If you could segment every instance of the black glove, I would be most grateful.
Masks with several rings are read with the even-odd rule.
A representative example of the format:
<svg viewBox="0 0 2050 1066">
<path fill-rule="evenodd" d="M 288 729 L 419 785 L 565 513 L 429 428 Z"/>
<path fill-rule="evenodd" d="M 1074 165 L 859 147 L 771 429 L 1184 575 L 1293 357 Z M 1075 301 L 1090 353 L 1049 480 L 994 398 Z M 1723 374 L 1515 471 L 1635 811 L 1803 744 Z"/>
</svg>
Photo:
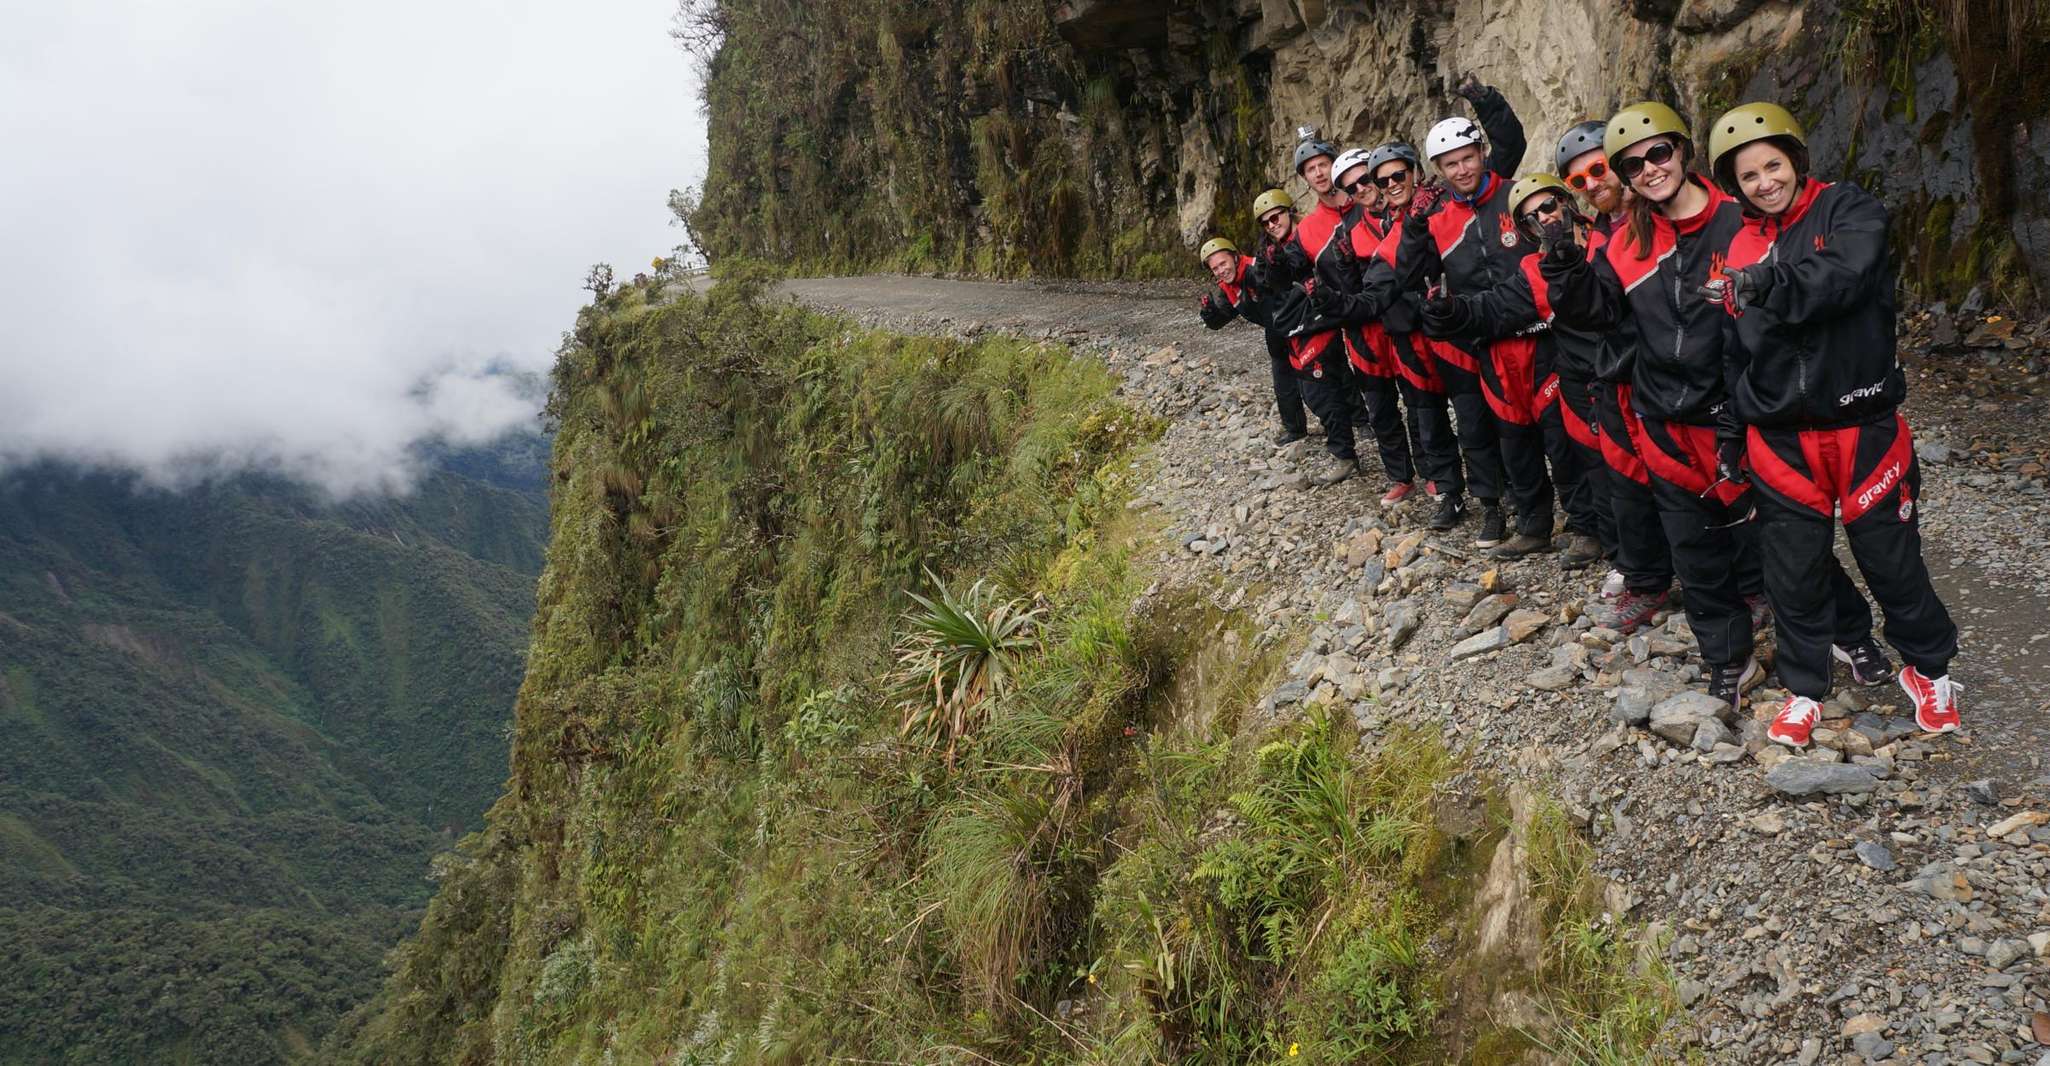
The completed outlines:
<svg viewBox="0 0 2050 1066">
<path fill-rule="evenodd" d="M 1539 248 L 1545 260 L 1561 264 L 1568 264 L 1582 257 L 1573 222 L 1565 218 L 1555 218 L 1539 226 Z"/>
<path fill-rule="evenodd" d="M 1716 461 L 1718 478 L 1734 484 L 1747 484 L 1749 477 L 1745 462 L 1746 447 L 1743 438 L 1718 437 L 1716 444 Z"/>
<path fill-rule="evenodd" d="M 1452 89 L 1453 93 L 1477 105 L 1483 99 L 1495 91 L 1492 87 L 1483 84 L 1472 74 L 1468 72 Z"/>
<path fill-rule="evenodd" d="M 1337 287 L 1326 284 L 1319 284 L 1311 292 L 1311 303 L 1317 314 L 1325 318 L 1342 318 L 1345 314 L 1348 302 L 1345 295 Z"/>
<path fill-rule="evenodd" d="M 1262 259 L 1255 258 L 1245 269 L 1245 284 L 1255 292 L 1264 294 L 1268 291 L 1269 265 Z"/>
<path fill-rule="evenodd" d="M 1748 307 L 1761 301 L 1772 288 L 1773 278 L 1770 268 L 1763 264 L 1725 271 L 1723 278 L 1710 278 L 1706 284 L 1697 288 L 1696 293 L 1705 300 L 1722 303 L 1732 314 L 1741 315 Z"/>
<path fill-rule="evenodd" d="M 1215 330 L 1223 328 L 1230 320 L 1232 316 L 1225 308 L 1218 306 L 1211 296 L 1205 295 L 1199 306 L 1199 314 L 1203 323 L 1208 329 Z"/>
<path fill-rule="evenodd" d="M 1423 302 L 1421 314 L 1423 329 L 1426 335 L 1436 338 L 1446 338 L 1458 335 L 1466 330 L 1470 317 L 1464 302 L 1449 296 L 1431 296 Z"/>
</svg>

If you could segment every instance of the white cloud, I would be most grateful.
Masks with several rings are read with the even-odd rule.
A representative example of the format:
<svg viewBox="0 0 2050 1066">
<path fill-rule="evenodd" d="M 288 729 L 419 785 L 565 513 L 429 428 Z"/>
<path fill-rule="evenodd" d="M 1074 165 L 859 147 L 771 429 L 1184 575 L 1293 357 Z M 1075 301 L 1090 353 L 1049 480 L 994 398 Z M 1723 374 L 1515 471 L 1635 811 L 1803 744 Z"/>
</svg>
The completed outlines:
<svg viewBox="0 0 2050 1066">
<path fill-rule="evenodd" d="M 0 43 L 0 235 L 0 464 L 50 456 L 137 468 L 162 481 L 246 466 L 296 473 L 344 493 L 404 483 L 408 445 L 430 435 L 474 443 L 530 421 L 533 408 L 485 366 L 542 369 L 583 295 L 578 287 L 590 262 L 613 261 L 625 276 L 681 239 L 664 206 L 667 189 L 702 180 L 705 135 L 691 66 L 667 38 L 674 0 L 266 3 L 261 0 L 106 0 L 89 4 L 15 5 Z"/>
</svg>

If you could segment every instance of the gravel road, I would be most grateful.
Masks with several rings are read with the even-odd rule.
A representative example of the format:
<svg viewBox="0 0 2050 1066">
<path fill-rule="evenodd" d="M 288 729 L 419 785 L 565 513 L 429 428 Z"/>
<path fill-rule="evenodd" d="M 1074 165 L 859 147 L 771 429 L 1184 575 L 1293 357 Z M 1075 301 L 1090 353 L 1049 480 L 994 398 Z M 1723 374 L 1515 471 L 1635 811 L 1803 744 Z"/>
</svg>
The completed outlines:
<svg viewBox="0 0 2050 1066">
<path fill-rule="evenodd" d="M 1304 443 L 1277 450 L 1264 349 L 1251 326 L 1206 332 L 1196 318 L 1197 283 L 1008 283 L 877 276 L 790 281 L 784 290 L 802 302 L 895 329 L 965 335 L 994 330 L 1069 344 L 1107 360 L 1129 399 L 1170 419 L 1136 507 L 1156 508 L 1175 538 L 1159 557 L 1162 580 L 1211 589 L 1221 605 L 1254 612 L 1267 639 L 1303 650 L 1260 711 L 1281 717 L 1306 700 L 1351 706 L 1368 744 L 1393 719 L 1430 721 L 1497 773 L 1541 781 L 1586 829 L 1636 918 L 1664 930 L 1688 1017 L 1678 1038 L 1714 1062 L 2008 1062 L 2050 1066 L 2031 1023 L 2049 1027 L 2050 857 L 2050 496 L 2050 413 L 2036 340 L 2050 341 L 2050 322 L 2018 341 L 1967 350 L 1959 345 L 1974 322 L 1918 312 L 1904 330 L 1912 423 L 1923 460 L 1925 552 L 1964 638 L 1953 673 L 1965 686 L 1966 732 L 1942 738 L 1916 735 L 1897 687 L 1838 689 L 1813 752 L 1792 759 L 1762 739 L 1760 718 L 1779 693 L 1764 687 L 1734 721 L 1689 717 L 1683 690 L 1700 686 L 1691 633 L 1677 614 L 1631 639 L 1595 627 L 1580 613 L 1600 575 L 1561 575 L 1548 556 L 1499 565 L 1472 557 L 1470 526 L 1441 538 L 1422 531 L 1424 503 L 1380 510 L 1378 475 L 1321 490 L 1303 488 Z"/>
</svg>

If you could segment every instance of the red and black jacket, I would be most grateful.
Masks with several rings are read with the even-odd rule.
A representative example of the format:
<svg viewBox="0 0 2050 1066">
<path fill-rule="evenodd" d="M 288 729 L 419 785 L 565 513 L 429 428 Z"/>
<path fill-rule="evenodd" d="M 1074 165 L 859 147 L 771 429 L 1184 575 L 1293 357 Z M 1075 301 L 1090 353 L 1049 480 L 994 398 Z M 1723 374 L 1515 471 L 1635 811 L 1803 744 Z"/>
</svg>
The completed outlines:
<svg viewBox="0 0 2050 1066">
<path fill-rule="evenodd" d="M 1298 280 L 1307 295 L 1326 285 L 1340 293 L 1356 293 L 1360 287 L 1358 259 L 1352 254 L 1350 230 L 1362 212 L 1338 210 L 1321 201 L 1297 223 L 1292 237 L 1300 245 L 1307 270 Z M 1299 371 L 1310 372 L 1318 361 L 1332 352 L 1332 345 L 1340 345 L 1345 357 L 1355 365 L 1371 365 L 1373 357 L 1357 324 L 1317 317 L 1313 311 L 1300 332 L 1293 336 L 1291 363 Z"/>
<path fill-rule="evenodd" d="M 1216 286 L 1224 298 L 1221 308 L 1228 313 L 1223 322 L 1229 322 L 1232 317 L 1241 317 L 1254 324 L 1266 326 L 1268 317 L 1265 307 L 1252 287 L 1248 278 L 1248 270 L 1255 262 L 1253 257 L 1241 253 L 1238 257 L 1237 268 L 1231 281 L 1217 282 Z"/>
<path fill-rule="evenodd" d="M 1541 271 L 1558 322 L 1587 332 L 1604 333 L 1626 326 L 1635 334 L 1632 374 L 1632 401 L 1639 414 L 1663 421 L 1705 426 L 1722 421 L 1733 426 L 1727 411 L 1725 344 L 1727 317 L 1720 305 L 1704 299 L 1696 292 L 1712 276 L 1719 276 L 1729 244 L 1743 224 L 1742 209 L 1727 195 L 1690 176 L 1708 195 L 1708 202 L 1695 216 L 1675 222 L 1654 211 L 1651 247 L 1640 251 L 1625 228 L 1589 260 L 1542 264 Z"/>
<path fill-rule="evenodd" d="M 1869 422 L 1891 412 L 1905 399 L 1905 377 L 1897 359 L 1895 328 L 1896 269 L 1888 242 L 1889 213 L 1877 199 L 1855 186 L 1808 180 L 1792 205 L 1777 218 L 1750 217 L 1730 245 L 1726 264 L 1731 269 L 1767 264 L 1771 281 L 1762 296 L 1730 320 L 1731 403 L 1738 421 L 1766 428 L 1834 428 Z"/>
</svg>

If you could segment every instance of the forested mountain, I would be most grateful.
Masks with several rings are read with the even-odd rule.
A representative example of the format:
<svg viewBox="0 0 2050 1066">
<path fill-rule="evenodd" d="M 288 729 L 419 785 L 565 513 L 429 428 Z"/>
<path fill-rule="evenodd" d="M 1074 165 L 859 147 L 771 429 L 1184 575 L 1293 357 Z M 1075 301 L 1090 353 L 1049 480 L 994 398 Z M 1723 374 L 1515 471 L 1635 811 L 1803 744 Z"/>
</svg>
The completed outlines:
<svg viewBox="0 0 2050 1066">
<path fill-rule="evenodd" d="M 429 858 L 478 823 L 505 779 L 505 732 L 519 679 L 547 518 L 536 459 L 547 443 L 531 436 L 486 453 L 448 453 L 411 496 L 338 503 L 282 479 L 250 475 L 174 492 L 142 486 L 127 476 L 43 466 L 0 475 L 0 1047 L 0 1062 L 263 1062 L 295 1057 L 373 986 L 382 954 L 411 928 L 429 892 Z"/>
</svg>

